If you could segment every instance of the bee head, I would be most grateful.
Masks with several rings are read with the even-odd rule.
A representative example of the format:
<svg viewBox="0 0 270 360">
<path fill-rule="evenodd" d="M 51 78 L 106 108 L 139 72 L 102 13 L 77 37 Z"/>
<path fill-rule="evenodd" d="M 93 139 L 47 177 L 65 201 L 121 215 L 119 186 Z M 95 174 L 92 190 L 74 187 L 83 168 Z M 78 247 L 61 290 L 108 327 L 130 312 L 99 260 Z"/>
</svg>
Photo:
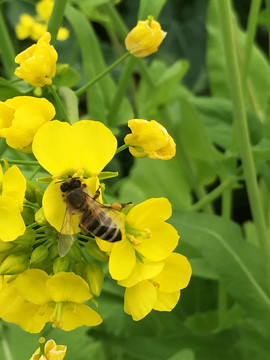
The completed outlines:
<svg viewBox="0 0 270 360">
<path fill-rule="evenodd" d="M 69 178 L 71 179 L 66 180 L 61 184 L 60 189 L 63 193 L 64 192 L 76 189 L 81 187 L 82 185 L 81 180 L 78 178 Z"/>
</svg>

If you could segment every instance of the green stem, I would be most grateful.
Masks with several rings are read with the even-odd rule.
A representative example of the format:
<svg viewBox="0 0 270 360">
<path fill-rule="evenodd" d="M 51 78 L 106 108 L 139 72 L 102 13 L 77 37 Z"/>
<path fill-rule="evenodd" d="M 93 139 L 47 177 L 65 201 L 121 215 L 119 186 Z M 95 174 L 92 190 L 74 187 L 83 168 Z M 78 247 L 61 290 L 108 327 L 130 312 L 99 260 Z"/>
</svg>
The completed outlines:
<svg viewBox="0 0 270 360">
<path fill-rule="evenodd" d="M 245 93 L 246 85 L 246 83 L 249 71 L 252 54 L 252 52 L 253 44 L 256 32 L 257 23 L 257 19 L 261 4 L 261 0 L 254 0 L 251 2 L 251 6 L 248 19 L 247 34 L 244 52 L 244 56 L 241 73 L 241 78 L 243 89 L 243 93 Z"/>
<path fill-rule="evenodd" d="M 270 60 L 270 0 L 266 0 L 266 6 L 267 20 L 268 36 L 268 52 L 269 62 Z"/>
<path fill-rule="evenodd" d="M 229 177 L 224 181 L 212 191 L 202 198 L 197 202 L 190 207 L 189 210 L 196 211 L 197 211 L 204 207 L 208 204 L 212 202 L 225 192 L 224 191 L 231 187 L 234 182 L 235 182 L 236 178 L 234 177 Z"/>
<path fill-rule="evenodd" d="M 113 126 L 117 124 L 117 114 L 126 91 L 129 84 L 130 80 L 136 60 L 137 59 L 132 56 L 133 57 L 129 58 L 124 69 L 121 77 L 117 85 L 117 89 L 116 90 L 110 106 L 108 119 L 111 126 Z"/>
<path fill-rule="evenodd" d="M 3 12 L 2 7 L 4 6 L 0 6 L 0 29 L 1 39 L 0 43 L 1 55 L 4 68 L 7 76 L 10 78 L 13 76 L 14 70 L 16 66 L 14 60 L 16 55 L 13 46 L 3 15 Z"/>
<path fill-rule="evenodd" d="M 5 336 L 5 332 L 3 322 L 4 321 L 0 320 L 0 339 L 4 355 L 5 356 L 5 360 L 13 360 L 13 359 L 8 342 Z"/>
<path fill-rule="evenodd" d="M 57 37 L 57 34 L 63 20 L 65 8 L 66 6 L 67 0 L 56 0 L 54 3 L 53 11 L 52 12 L 48 23 L 48 27 L 47 29 L 51 34 L 51 42 L 52 46 L 56 41 Z"/>
<path fill-rule="evenodd" d="M 71 122 L 67 113 L 67 111 L 59 95 L 58 94 L 54 85 L 47 85 L 50 91 L 59 107 L 62 114 L 64 120 L 70 124 L 71 124 Z"/>
<path fill-rule="evenodd" d="M 256 230 L 260 243 L 264 258 L 265 266 L 268 278 L 270 282 L 270 246 L 262 205 L 260 199 L 254 162 L 253 160 L 249 136 L 241 82 L 240 74 L 237 60 L 235 44 L 233 36 L 233 25 L 231 16 L 232 12 L 231 7 L 231 2 L 228 0 L 218 0 L 217 5 L 218 9 L 223 42 L 225 53 L 225 58 L 227 69 L 234 112 L 234 120 L 236 127 L 238 136 L 240 155 L 242 162 L 246 183 L 248 196 Z"/>
<path fill-rule="evenodd" d="M 39 166 L 39 165 L 38 161 L 26 160 L 7 160 L 9 164 L 15 164 L 24 165 L 28 165 Z M 0 163 L 4 164 L 5 162 L 5 160 L 4 159 L 0 159 Z"/>
<path fill-rule="evenodd" d="M 37 224 L 39 223 L 35 222 L 31 224 L 26 227 L 27 229 L 31 229 L 39 225 Z"/>
<path fill-rule="evenodd" d="M 124 61 L 127 57 L 131 55 L 128 51 L 127 53 L 126 53 L 116 61 L 91 80 L 88 82 L 83 86 L 77 90 L 76 89 L 75 93 L 78 97 L 82 95 L 84 93 L 93 85 L 99 80 L 107 74 L 119 64 Z"/>
<path fill-rule="evenodd" d="M 115 153 L 116 156 L 118 154 L 129 147 L 129 145 L 125 144 L 124 144 L 118 148 Z"/>
</svg>

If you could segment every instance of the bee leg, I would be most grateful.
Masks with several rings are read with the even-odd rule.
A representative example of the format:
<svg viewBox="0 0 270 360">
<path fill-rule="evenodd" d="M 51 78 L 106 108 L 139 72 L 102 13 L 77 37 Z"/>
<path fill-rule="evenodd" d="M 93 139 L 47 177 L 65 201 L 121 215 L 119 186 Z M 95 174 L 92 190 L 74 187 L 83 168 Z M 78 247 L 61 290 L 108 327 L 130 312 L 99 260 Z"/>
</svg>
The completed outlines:
<svg viewBox="0 0 270 360">
<path fill-rule="evenodd" d="M 111 208 L 113 208 L 115 210 L 119 211 L 125 208 L 127 205 L 132 204 L 132 202 L 124 203 L 119 203 L 115 202 L 111 204 Z"/>
<path fill-rule="evenodd" d="M 81 228 L 81 233 L 84 235 L 88 234 L 90 232 L 81 224 L 79 224 L 80 230 Z"/>
<path fill-rule="evenodd" d="M 100 190 L 101 186 L 99 185 L 98 189 L 96 191 L 95 196 L 94 194 L 93 198 L 95 201 L 100 195 Z"/>
</svg>

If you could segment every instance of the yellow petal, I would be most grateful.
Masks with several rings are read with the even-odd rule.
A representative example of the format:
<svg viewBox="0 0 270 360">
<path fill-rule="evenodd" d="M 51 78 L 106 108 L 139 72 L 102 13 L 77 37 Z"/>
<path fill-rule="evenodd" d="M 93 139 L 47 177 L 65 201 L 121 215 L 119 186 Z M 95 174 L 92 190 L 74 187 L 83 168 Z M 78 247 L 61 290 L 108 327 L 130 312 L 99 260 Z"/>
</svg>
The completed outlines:
<svg viewBox="0 0 270 360">
<path fill-rule="evenodd" d="M 179 236 L 175 228 L 171 225 L 165 222 L 156 222 L 158 223 L 153 223 L 149 226 L 150 234 L 151 234 L 150 238 L 143 239 L 140 245 L 136 246 L 136 249 L 144 256 L 149 260 L 154 261 L 162 261 L 169 256 L 169 255 L 176 247 L 178 243 Z"/>
<path fill-rule="evenodd" d="M 186 257 L 177 253 L 173 253 L 164 261 L 165 263 L 163 270 L 156 276 L 152 279 L 154 282 L 159 284 L 159 290 L 163 292 L 174 292 L 182 289 L 186 287 L 190 281 L 191 273 L 191 267 Z"/>
<path fill-rule="evenodd" d="M 144 227 L 148 227 L 149 223 L 154 222 L 167 220 L 172 214 L 172 210 L 170 202 L 165 198 L 151 198 L 133 207 L 127 215 L 126 222 L 132 226 L 139 229 L 143 229 Z"/>
<path fill-rule="evenodd" d="M 0 196 L 0 239 L 5 242 L 13 241 L 19 236 L 24 234 L 26 228 L 17 205 L 15 201 L 12 198 L 4 196 Z"/>
<path fill-rule="evenodd" d="M 139 283 L 132 287 L 126 289 L 125 293 L 124 302 L 124 311 L 128 314 L 132 316 L 133 320 L 137 321 L 140 320 L 150 313 L 153 307 L 156 302 L 157 296 L 157 291 L 152 283 L 146 280 Z"/>
<path fill-rule="evenodd" d="M 71 302 L 81 303 L 91 298 L 92 296 L 89 290 L 89 287 L 86 281 L 79 276 L 71 272 L 67 273 L 68 272 L 59 272 L 51 277 L 46 283 L 46 288 L 52 300 L 56 302 L 60 302 L 64 301 Z"/>
<path fill-rule="evenodd" d="M 39 305 L 45 304 L 51 300 L 50 296 L 46 293 L 46 289 L 45 287 L 46 281 L 50 278 L 48 274 L 44 271 L 39 269 L 29 269 L 24 272 L 18 275 L 14 282 L 16 288 L 19 294 L 25 298 L 29 302 Z"/>
<path fill-rule="evenodd" d="M 72 175 L 80 170 L 84 171 L 84 176 L 90 177 L 99 173 L 112 158 L 115 153 L 117 145 L 116 139 L 110 130 L 106 126 L 99 122 L 90 120 L 82 120 L 71 126 L 69 124 L 58 121 L 53 121 L 42 126 L 35 136 L 33 143 L 33 152 L 40 164 L 50 173 L 59 177 L 62 175 Z"/>
<path fill-rule="evenodd" d="M 151 279 L 161 272 L 163 268 L 164 264 L 164 262 L 151 262 L 145 259 L 143 263 L 139 261 L 138 260 L 131 274 L 128 278 L 121 281 L 118 281 L 118 284 L 125 287 L 130 287 L 143 280 Z"/>
<path fill-rule="evenodd" d="M 125 238 L 120 241 L 115 243 L 113 247 L 110 255 L 109 264 L 109 271 L 113 279 L 122 280 L 128 277 L 131 273 L 136 263 L 136 257 L 135 252 L 131 243 Z"/>
<path fill-rule="evenodd" d="M 164 293 L 160 291 L 157 291 L 157 298 L 156 302 L 153 307 L 154 310 L 163 311 L 171 311 L 176 305 L 180 297 L 180 291 L 178 291 L 170 293 Z"/>
<path fill-rule="evenodd" d="M 7 170 L 3 176 L 2 181 L 2 195 L 4 196 L 8 196 L 14 199 L 20 211 L 22 211 L 23 207 L 23 202 L 25 194 L 26 188 L 26 180 L 25 178 L 18 167 L 14 165 Z"/>
<path fill-rule="evenodd" d="M 63 324 L 62 329 L 66 331 L 70 331 L 76 328 L 84 325 L 89 326 L 95 326 L 99 325 L 102 321 L 102 320 L 99 314 L 88 306 L 84 304 L 67 304 L 63 311 L 62 318 Z"/>
</svg>

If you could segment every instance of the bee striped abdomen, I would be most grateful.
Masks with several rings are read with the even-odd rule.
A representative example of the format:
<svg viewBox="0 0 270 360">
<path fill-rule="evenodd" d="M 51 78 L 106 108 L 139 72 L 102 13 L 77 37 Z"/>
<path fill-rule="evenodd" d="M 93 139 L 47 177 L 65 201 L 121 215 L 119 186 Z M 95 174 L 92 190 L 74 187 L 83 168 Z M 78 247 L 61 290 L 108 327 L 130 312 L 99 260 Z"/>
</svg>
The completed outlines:
<svg viewBox="0 0 270 360">
<path fill-rule="evenodd" d="M 118 226 L 116 224 L 106 213 L 100 212 L 99 217 L 100 220 L 102 220 L 102 224 L 98 219 L 97 217 L 93 216 L 92 212 L 93 211 L 89 209 L 83 216 L 80 222 L 84 229 L 96 236 L 102 239 L 110 242 L 114 242 L 119 241 L 122 239 L 122 235 L 120 230 Z"/>
</svg>

